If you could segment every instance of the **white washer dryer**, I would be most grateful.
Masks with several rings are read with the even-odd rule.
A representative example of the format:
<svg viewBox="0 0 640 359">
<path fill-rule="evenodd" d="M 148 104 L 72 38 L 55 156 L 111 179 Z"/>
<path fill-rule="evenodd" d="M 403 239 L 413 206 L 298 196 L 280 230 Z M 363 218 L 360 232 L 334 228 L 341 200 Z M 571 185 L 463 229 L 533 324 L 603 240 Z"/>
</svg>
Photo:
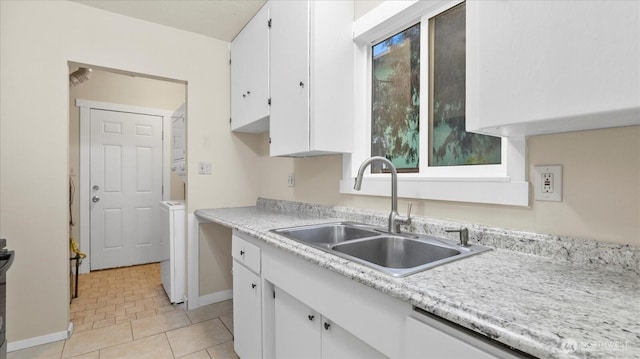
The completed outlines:
<svg viewBox="0 0 640 359">
<path fill-rule="evenodd" d="M 171 303 L 180 303 L 184 302 L 186 291 L 186 256 L 185 223 L 186 219 L 184 202 L 180 201 L 160 201 L 162 232 L 162 242 L 164 254 L 164 258 L 161 262 L 161 274 L 162 284 L 166 292 Z"/>
</svg>

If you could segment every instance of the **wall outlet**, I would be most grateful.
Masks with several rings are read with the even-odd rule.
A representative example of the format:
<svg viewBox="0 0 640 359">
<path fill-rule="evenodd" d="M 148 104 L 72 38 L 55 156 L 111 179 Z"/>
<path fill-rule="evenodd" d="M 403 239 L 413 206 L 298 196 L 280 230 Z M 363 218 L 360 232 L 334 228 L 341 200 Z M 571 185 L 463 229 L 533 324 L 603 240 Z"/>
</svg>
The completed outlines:
<svg viewBox="0 0 640 359">
<path fill-rule="evenodd" d="M 288 178 L 288 187 L 294 187 L 295 185 L 295 174 L 293 173 L 289 173 Z"/>
<path fill-rule="evenodd" d="M 198 163 L 198 174 L 203 174 L 210 175 L 212 172 L 212 166 L 211 162 L 205 161 L 201 161 L 199 162 Z"/>
<path fill-rule="evenodd" d="M 543 166 L 534 166 L 534 196 L 536 201 L 553 201 L 562 202 L 562 165 L 545 165 Z"/>
<path fill-rule="evenodd" d="M 544 172 L 546 173 L 542 173 L 542 193 L 554 193 L 554 187 L 553 180 L 554 182 L 553 173 L 551 172 Z"/>
</svg>

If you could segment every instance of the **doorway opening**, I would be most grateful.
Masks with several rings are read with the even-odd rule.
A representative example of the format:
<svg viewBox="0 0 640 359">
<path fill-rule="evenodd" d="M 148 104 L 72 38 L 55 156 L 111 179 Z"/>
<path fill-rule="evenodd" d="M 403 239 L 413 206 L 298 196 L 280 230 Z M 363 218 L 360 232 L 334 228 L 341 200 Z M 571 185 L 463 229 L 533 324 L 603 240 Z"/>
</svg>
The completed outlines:
<svg viewBox="0 0 640 359">
<path fill-rule="evenodd" d="M 174 154 L 181 150 L 183 165 L 186 142 L 182 136 L 181 149 L 175 149 L 176 138 L 172 124 L 182 106 L 182 119 L 186 119 L 185 107 L 187 86 L 185 82 L 70 62 L 69 74 L 83 75 L 82 81 L 78 81 L 78 76 L 70 77 L 69 103 L 69 182 L 70 240 L 78 244 L 79 250 L 87 254 L 79 268 L 79 273 L 87 273 L 92 270 L 155 262 L 160 262 L 159 253 L 153 254 L 155 241 L 160 237 L 157 212 L 161 200 L 184 201 L 187 175 L 180 176 L 170 168 L 181 167 L 173 165 Z M 113 141 L 118 133 L 138 140 L 143 137 L 152 142 L 127 144 Z M 70 261 L 71 299 L 75 293 L 75 265 Z M 111 260 L 96 260 L 100 254 L 97 243 L 102 243 L 102 250 Z M 122 208 L 109 202 L 114 200 L 126 202 Z M 92 133 L 89 128 L 91 123 L 102 130 Z M 91 238 L 93 231 L 103 237 L 96 241 Z M 126 238 L 138 240 L 135 245 L 127 244 Z M 81 120 L 83 110 L 91 120 Z M 83 68 L 91 69 L 88 77 Z M 183 121 L 182 135 L 185 130 Z"/>
</svg>

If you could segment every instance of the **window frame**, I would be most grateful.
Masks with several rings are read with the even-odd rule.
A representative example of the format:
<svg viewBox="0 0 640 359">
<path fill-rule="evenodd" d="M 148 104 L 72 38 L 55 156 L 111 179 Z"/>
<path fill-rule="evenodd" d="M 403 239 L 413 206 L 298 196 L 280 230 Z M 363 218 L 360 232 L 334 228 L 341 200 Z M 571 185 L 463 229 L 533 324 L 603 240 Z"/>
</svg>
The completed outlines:
<svg viewBox="0 0 640 359">
<path fill-rule="evenodd" d="M 420 131 L 420 173 L 398 173 L 398 196 L 409 198 L 524 206 L 529 204 L 529 187 L 526 181 L 526 138 L 502 138 L 502 163 L 498 165 L 444 166 L 428 166 L 428 156 L 431 147 L 428 142 L 429 100 L 428 92 L 429 86 L 429 78 L 428 63 L 421 62 Z M 428 58 L 429 40 L 429 19 L 463 2 L 457 1 L 386 1 L 354 22 L 354 70 L 355 92 L 353 153 L 343 155 L 343 178 L 340 183 L 340 192 L 347 194 L 385 196 L 389 196 L 390 178 L 388 173 L 374 174 L 366 172 L 361 191 L 353 190 L 354 178 L 361 163 L 370 156 L 371 144 L 371 97 L 372 45 L 417 23 L 421 22 L 421 59 Z M 474 82 L 467 79 L 467 87 Z"/>
</svg>

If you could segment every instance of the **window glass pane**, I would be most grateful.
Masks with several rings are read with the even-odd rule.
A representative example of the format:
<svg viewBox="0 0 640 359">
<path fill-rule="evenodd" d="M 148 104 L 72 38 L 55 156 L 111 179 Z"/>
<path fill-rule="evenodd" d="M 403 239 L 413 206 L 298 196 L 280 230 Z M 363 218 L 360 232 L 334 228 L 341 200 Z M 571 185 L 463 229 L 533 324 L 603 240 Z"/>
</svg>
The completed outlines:
<svg viewBox="0 0 640 359">
<path fill-rule="evenodd" d="M 419 90 L 420 68 L 420 23 L 409 28 L 377 44 L 372 47 L 372 123 L 371 156 L 384 156 L 394 163 L 399 172 L 418 172 L 419 164 Z M 379 163 L 373 163 L 371 172 L 376 173 L 385 171 Z"/>
<path fill-rule="evenodd" d="M 440 14 L 429 20 L 430 80 L 430 106 L 429 141 L 431 149 L 429 159 L 429 166 L 441 166 L 491 164 L 501 164 L 501 139 L 498 137 L 469 133 L 465 131 L 465 4 L 463 3 Z"/>
</svg>

